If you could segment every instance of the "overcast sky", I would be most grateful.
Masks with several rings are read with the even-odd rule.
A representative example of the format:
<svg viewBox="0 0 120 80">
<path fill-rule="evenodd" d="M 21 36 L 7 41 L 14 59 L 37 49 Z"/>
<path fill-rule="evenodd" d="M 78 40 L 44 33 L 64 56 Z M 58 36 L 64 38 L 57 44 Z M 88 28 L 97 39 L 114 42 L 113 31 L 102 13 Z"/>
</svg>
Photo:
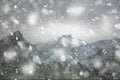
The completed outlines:
<svg viewBox="0 0 120 80">
<path fill-rule="evenodd" d="M 34 44 L 42 42 L 47 42 L 50 40 L 52 40 L 62 35 L 68 35 L 68 34 L 72 35 L 72 37 L 78 38 L 89 42 L 98 40 L 111 38 L 115 37 L 119 37 L 120 23 L 120 11 L 119 7 L 120 1 L 118 0 L 0 0 L 0 39 L 1 39 L 9 34 L 9 33 L 14 32 L 18 30 L 20 30 L 24 37 L 30 42 Z"/>
</svg>

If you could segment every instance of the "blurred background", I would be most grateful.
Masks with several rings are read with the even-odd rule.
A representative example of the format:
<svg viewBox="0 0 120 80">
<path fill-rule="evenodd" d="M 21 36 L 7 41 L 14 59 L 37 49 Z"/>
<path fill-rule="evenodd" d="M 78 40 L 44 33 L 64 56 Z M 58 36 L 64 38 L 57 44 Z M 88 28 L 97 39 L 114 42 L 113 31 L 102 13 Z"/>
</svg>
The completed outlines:
<svg viewBox="0 0 120 80">
<path fill-rule="evenodd" d="M 70 35 L 75 38 L 87 41 L 87 42 L 91 42 L 105 39 L 109 39 L 117 37 L 119 38 L 120 24 L 120 0 L 0 0 L 0 40 L 9 34 L 18 30 L 22 33 L 26 40 L 27 40 L 33 44 L 48 42 L 60 36 L 65 35 Z"/>
</svg>

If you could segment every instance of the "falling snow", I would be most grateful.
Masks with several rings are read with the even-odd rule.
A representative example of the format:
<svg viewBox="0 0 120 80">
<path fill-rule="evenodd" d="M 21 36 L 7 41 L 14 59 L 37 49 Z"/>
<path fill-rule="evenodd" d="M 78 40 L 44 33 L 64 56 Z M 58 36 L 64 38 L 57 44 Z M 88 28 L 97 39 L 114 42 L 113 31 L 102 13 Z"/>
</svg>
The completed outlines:
<svg viewBox="0 0 120 80">
<path fill-rule="evenodd" d="M 70 16 L 77 17 L 81 15 L 82 15 L 83 11 L 84 13 L 85 8 L 81 6 L 72 6 L 74 7 L 70 7 L 67 11 L 68 14 L 70 14 Z"/>
<path fill-rule="evenodd" d="M 27 64 L 26 64 L 22 66 L 22 70 L 23 74 L 25 74 L 29 75 L 30 73 L 30 75 L 34 74 L 35 69 L 35 65 L 33 63 L 29 63 Z"/>
<path fill-rule="evenodd" d="M 11 60 L 15 59 L 16 55 L 17 57 L 17 52 L 13 50 L 8 50 L 3 53 L 3 54 L 6 60 Z"/>
<path fill-rule="evenodd" d="M 7 79 L 11 79 L 15 80 L 24 79 L 49 79 L 47 80 L 56 79 L 113 79 L 119 79 L 120 77 L 120 37 L 120 12 L 119 8 L 120 0 L 8 0 L 0 0 L 0 80 Z"/>
<path fill-rule="evenodd" d="M 38 18 L 38 14 L 36 13 L 31 13 L 28 17 L 28 23 L 31 25 L 36 25 Z"/>
</svg>

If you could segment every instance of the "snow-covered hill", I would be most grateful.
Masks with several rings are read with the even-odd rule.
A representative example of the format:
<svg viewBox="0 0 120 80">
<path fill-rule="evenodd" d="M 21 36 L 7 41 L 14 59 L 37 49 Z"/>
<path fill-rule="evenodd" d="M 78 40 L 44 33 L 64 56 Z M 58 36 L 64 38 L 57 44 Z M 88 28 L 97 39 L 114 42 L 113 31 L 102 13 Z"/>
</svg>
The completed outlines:
<svg viewBox="0 0 120 80">
<path fill-rule="evenodd" d="M 25 40 L 20 32 L 16 32 L 14 33 L 13 33 L 9 36 L 5 38 L 0 41 L 0 67 L 0 78 L 3 79 L 51 79 L 79 79 L 83 78 L 88 79 L 99 78 L 99 79 L 103 78 L 108 79 L 120 78 L 119 76 L 120 72 L 119 73 L 120 65 L 120 39 L 118 38 L 110 40 L 103 40 L 95 42 L 89 43 L 85 42 L 85 41 L 72 38 L 72 36 L 68 35 L 64 35 L 60 37 L 55 40 L 48 43 L 42 43 L 34 45 L 31 44 Z"/>
</svg>

